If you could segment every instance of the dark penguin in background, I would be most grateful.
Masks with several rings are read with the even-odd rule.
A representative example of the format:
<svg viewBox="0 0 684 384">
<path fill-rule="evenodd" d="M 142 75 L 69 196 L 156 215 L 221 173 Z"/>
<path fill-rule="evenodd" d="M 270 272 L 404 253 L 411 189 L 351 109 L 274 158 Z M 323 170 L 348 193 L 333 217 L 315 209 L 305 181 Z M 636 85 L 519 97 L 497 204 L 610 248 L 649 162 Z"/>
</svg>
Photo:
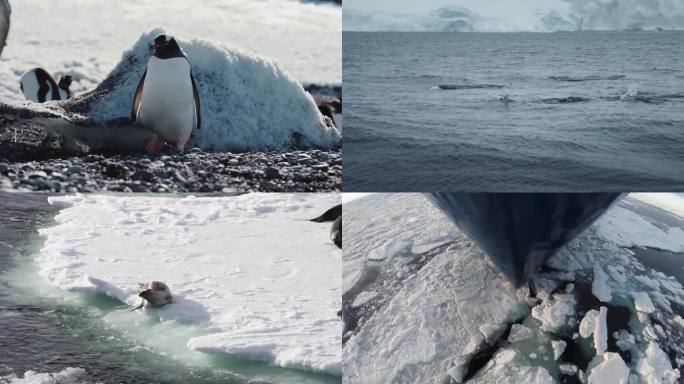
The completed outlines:
<svg viewBox="0 0 684 384">
<path fill-rule="evenodd" d="M 49 73 L 42 68 L 33 68 L 23 74 L 20 80 L 20 87 L 27 100 L 30 100 L 34 102 L 43 102 L 53 100 L 61 100 L 60 91 L 58 85 Z"/>
<path fill-rule="evenodd" d="M 148 151 L 156 153 L 160 151 L 164 142 L 174 144 L 179 152 L 183 152 L 185 146 L 191 135 L 193 124 L 199 129 L 201 125 L 200 100 L 196 84 L 192 75 L 191 64 L 175 40 L 172 36 L 162 34 L 155 38 L 152 47 L 152 55 L 147 64 L 145 72 L 139 82 L 134 96 L 131 116 L 132 120 L 151 130 L 155 135 L 146 147 Z"/>
<path fill-rule="evenodd" d="M 63 75 L 60 79 L 58 83 L 59 91 L 61 100 L 66 100 L 70 98 L 71 96 L 70 86 L 73 80 L 71 76 L 69 75 Z"/>
<path fill-rule="evenodd" d="M 10 17 L 11 9 L 8 0 L 0 0 L 0 55 L 4 47 L 7 37 L 9 31 L 10 23 Z"/>
<path fill-rule="evenodd" d="M 331 208 L 322 214 L 322 215 L 310 220 L 310 221 L 315 222 L 325 222 L 334 221 L 330 231 L 330 236 L 335 245 L 342 249 L 342 203 Z"/>
</svg>

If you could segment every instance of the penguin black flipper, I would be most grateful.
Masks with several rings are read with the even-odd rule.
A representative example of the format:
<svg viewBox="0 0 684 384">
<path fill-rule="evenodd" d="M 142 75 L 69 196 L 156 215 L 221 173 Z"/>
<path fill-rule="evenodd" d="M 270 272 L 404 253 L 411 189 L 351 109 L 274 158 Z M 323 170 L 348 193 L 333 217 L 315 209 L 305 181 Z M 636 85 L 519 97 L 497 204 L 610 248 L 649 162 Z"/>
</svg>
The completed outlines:
<svg viewBox="0 0 684 384">
<path fill-rule="evenodd" d="M 196 84 L 193 76 L 192 73 L 190 75 L 192 84 L 195 112 L 195 119 L 196 127 L 199 131 L 201 124 L 200 100 L 200 99 Z"/>
<path fill-rule="evenodd" d="M 310 221 L 315 222 L 319 222 L 333 221 L 335 220 L 342 215 L 342 205 L 340 204 L 331 208 L 324 213 L 320 216 L 310 220 Z"/>
<path fill-rule="evenodd" d="M 131 115 L 131 119 L 134 123 L 137 119 L 137 116 L 139 112 L 142 99 L 143 90 L 144 82 L 146 77 L 147 69 L 146 69 L 139 82 L 136 91 L 133 102 L 132 110 Z"/>
</svg>

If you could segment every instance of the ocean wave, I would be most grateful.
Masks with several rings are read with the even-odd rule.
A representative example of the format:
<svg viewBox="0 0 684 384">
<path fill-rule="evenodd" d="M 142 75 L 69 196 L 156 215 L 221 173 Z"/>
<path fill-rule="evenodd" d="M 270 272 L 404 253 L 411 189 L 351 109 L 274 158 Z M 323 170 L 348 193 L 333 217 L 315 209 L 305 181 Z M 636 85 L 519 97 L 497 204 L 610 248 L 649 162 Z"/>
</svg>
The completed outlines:
<svg viewBox="0 0 684 384">
<path fill-rule="evenodd" d="M 589 81 L 612 80 L 618 80 L 625 79 L 627 75 L 590 75 L 588 76 L 575 77 L 571 76 L 550 76 L 549 79 L 554 81 L 569 82 L 580 82 Z"/>
<path fill-rule="evenodd" d="M 577 103 L 586 102 L 592 100 L 589 98 L 574 96 L 568 96 L 566 97 L 561 97 L 547 98 L 540 100 L 544 103 L 549 104 L 556 104 Z"/>
<path fill-rule="evenodd" d="M 448 90 L 460 90 L 481 89 L 499 89 L 504 88 L 504 85 L 488 84 L 441 84 L 433 87 L 431 89 Z"/>
</svg>

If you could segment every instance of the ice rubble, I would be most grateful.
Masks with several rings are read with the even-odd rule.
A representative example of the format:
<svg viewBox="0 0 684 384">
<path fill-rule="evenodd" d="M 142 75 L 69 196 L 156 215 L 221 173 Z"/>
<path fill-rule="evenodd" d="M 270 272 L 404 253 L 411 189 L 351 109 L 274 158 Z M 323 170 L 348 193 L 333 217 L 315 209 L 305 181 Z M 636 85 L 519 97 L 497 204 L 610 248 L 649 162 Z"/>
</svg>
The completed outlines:
<svg viewBox="0 0 684 384">
<path fill-rule="evenodd" d="M 352 331 L 344 347 L 345 379 L 348 383 L 400 381 L 411 382 L 460 382 L 469 374 L 471 382 L 554 382 L 564 375 L 574 375 L 584 382 L 599 383 L 654 382 L 675 383 L 681 375 L 675 363 L 684 357 L 684 349 L 677 344 L 676 334 L 684 334 L 684 320 L 672 314 L 671 303 L 684 304 L 684 289 L 678 281 L 659 272 L 645 269 L 624 246 L 646 246 L 660 239 L 671 249 L 684 248 L 684 239 L 673 236 L 680 228 L 654 224 L 631 209 L 638 202 L 628 199 L 616 206 L 585 233 L 549 261 L 549 266 L 555 270 L 542 274 L 535 281 L 538 291 L 537 299 L 530 301 L 526 287 L 515 292 L 475 247 L 455 234 L 450 234 L 451 242 L 415 273 L 394 278 L 401 282 L 399 290 L 379 291 L 375 312 L 366 312 L 364 322 Z M 385 270 L 394 271 L 398 262 L 386 260 L 402 259 L 407 247 L 383 257 L 382 264 L 372 260 L 375 249 L 386 250 L 389 239 L 409 244 L 430 234 L 448 231 L 440 214 L 433 211 L 422 195 L 399 194 L 368 197 L 345 206 L 346 239 L 350 239 L 349 250 L 345 241 L 344 264 L 346 301 L 352 302 L 363 291 L 355 288 Z M 630 321 L 626 329 L 610 329 L 610 315 L 619 308 L 629 310 L 636 322 Z M 569 342 L 592 354 L 586 368 L 566 357 Z M 493 347 L 489 360 L 477 373 L 469 371 L 468 363 Z M 631 352 L 632 360 L 626 360 L 617 353 Z M 583 316 L 579 309 L 588 304 L 593 306 Z M 510 330 L 506 340 L 499 339 L 508 326 Z M 671 362 L 665 350 L 679 357 Z M 631 237 L 618 236 L 624 230 L 630 231 Z M 391 286 L 393 282 L 385 279 L 381 286 Z M 522 323 L 510 324 L 523 316 Z"/>
<path fill-rule="evenodd" d="M 85 383 L 84 378 L 86 371 L 82 368 L 75 368 L 69 367 L 57 373 L 39 373 L 32 371 L 26 371 L 21 379 L 15 375 L 0 377 L 0 382 L 12 384 L 76 384 Z"/>
<path fill-rule="evenodd" d="M 44 246 L 37 258 L 42 276 L 63 289 L 79 292 L 103 292 L 130 305 L 138 303 L 137 283 L 152 280 L 165 281 L 174 295 L 174 303 L 158 309 L 148 309 L 138 314 L 157 317 L 162 321 L 172 320 L 204 324 L 207 334 L 192 338 L 187 342 L 188 348 L 207 353 L 226 353 L 292 368 L 341 374 L 341 321 L 336 313 L 341 306 L 341 273 L 340 250 L 329 241 L 329 226 L 307 221 L 339 202 L 339 194 L 246 194 L 234 197 L 195 197 L 175 198 L 80 195 L 49 198 L 50 203 L 65 206 L 55 218 L 56 224 L 39 232 L 46 238 Z"/>
<path fill-rule="evenodd" d="M 194 131 L 191 142 L 204 149 L 227 150 L 285 150 L 294 145 L 304 147 L 334 147 L 339 144 L 340 134 L 337 129 L 326 125 L 311 95 L 304 90 L 302 85 L 276 63 L 238 50 L 200 40 L 186 40 L 176 36 L 177 41 L 188 57 L 201 99 L 202 128 Z M 132 97 L 150 56 L 149 46 L 156 35 L 167 32 L 162 29 L 154 29 L 142 35 L 129 51 L 124 52 L 120 62 L 97 88 L 64 105 L 66 109 L 83 110 L 85 115 L 97 122 L 104 122 L 130 115 Z"/>
</svg>

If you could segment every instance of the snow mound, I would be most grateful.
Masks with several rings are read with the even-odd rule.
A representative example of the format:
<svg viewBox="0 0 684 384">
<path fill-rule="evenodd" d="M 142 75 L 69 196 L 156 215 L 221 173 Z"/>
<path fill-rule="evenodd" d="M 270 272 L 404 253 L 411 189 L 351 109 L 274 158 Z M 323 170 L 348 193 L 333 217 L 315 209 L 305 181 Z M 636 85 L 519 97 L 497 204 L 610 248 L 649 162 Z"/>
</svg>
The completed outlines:
<svg viewBox="0 0 684 384">
<path fill-rule="evenodd" d="M 163 281 L 171 288 L 173 303 L 160 308 L 151 308 L 131 313 L 131 323 L 140 315 L 155 317 L 165 321 L 199 324 L 207 331 L 187 340 L 188 348 L 208 353 L 225 353 L 297 369 L 341 374 L 341 337 L 342 323 L 337 314 L 341 305 L 341 273 L 340 250 L 329 240 L 329 226 L 307 221 L 339 203 L 339 194 L 283 194 L 266 193 L 224 197 L 202 197 L 168 198 L 132 196 L 80 195 L 48 198 L 51 204 L 66 205 L 55 218 L 57 224 L 39 231 L 47 239 L 37 258 L 41 275 L 60 288 L 75 292 L 102 292 L 130 305 L 138 304 L 137 283 L 153 280 Z"/>
<path fill-rule="evenodd" d="M 311 95 L 304 90 L 301 84 L 278 64 L 273 61 L 220 45 L 200 40 L 185 40 L 175 37 L 191 63 L 201 102 L 202 128 L 194 131 L 191 143 L 205 149 L 242 151 L 257 150 L 285 150 L 292 147 L 336 148 L 340 142 L 340 133 L 336 128 L 326 125 Z M 149 47 L 156 36 L 167 32 L 162 29 L 154 29 L 142 35 L 129 51 L 124 53 L 119 63 L 95 89 L 65 104 L 65 109 L 78 111 L 97 122 L 104 122 L 130 115 L 133 97 L 138 83 L 144 72 L 150 55 Z"/>
<path fill-rule="evenodd" d="M 57 373 L 37 373 L 33 371 L 26 371 L 23 378 L 19 378 L 15 375 L 0 377 L 0 382 L 7 382 L 13 384 L 74 384 L 85 383 L 84 378 L 86 371 L 81 368 L 75 368 L 69 367 Z"/>
</svg>

